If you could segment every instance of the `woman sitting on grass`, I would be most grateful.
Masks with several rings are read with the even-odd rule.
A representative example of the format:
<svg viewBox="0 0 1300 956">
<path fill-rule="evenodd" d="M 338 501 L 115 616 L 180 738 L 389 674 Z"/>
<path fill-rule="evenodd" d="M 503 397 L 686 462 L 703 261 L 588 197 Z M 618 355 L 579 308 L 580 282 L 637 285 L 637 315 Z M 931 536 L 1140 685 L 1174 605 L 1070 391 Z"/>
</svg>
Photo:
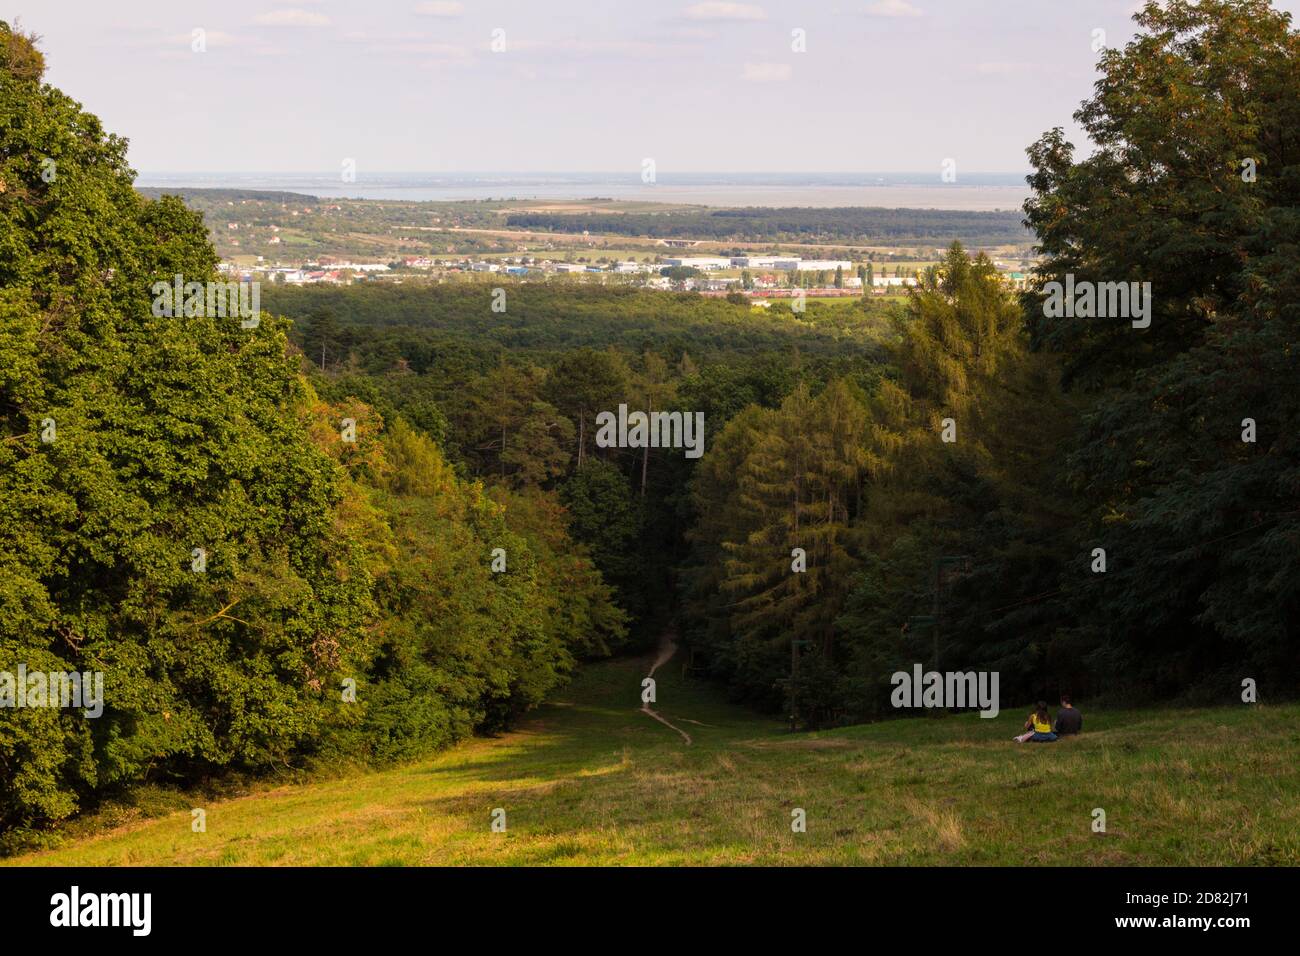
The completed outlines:
<svg viewBox="0 0 1300 956">
<path fill-rule="evenodd" d="M 1030 714 L 1024 726 L 1026 733 L 1013 738 L 1019 742 L 1053 742 L 1057 740 L 1057 736 L 1052 730 L 1052 725 L 1046 701 L 1039 701 L 1035 711 Z"/>
</svg>

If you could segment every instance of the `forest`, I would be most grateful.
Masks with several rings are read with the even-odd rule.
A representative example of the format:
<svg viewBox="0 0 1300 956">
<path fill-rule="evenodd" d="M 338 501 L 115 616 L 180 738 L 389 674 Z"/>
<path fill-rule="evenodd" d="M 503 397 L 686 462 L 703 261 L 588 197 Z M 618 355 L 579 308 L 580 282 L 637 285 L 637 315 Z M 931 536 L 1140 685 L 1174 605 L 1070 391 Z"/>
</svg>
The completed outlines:
<svg viewBox="0 0 1300 956">
<path fill-rule="evenodd" d="M 1019 212 L 990 212 L 931 209 L 895 209 L 864 207 L 815 208 L 805 207 L 773 208 L 756 207 L 644 213 L 581 213 L 509 212 L 505 220 L 509 227 L 567 233 L 588 233 L 665 238 L 709 239 L 714 241 L 932 244 L 958 240 L 970 245 L 991 245 L 1026 242 L 1029 237 Z"/>
<path fill-rule="evenodd" d="M 1101 55 L 1101 80 L 1075 116 L 1096 148 L 1089 153 L 1052 128 L 1028 148 L 1033 195 L 1022 214 L 1042 256 L 1030 291 L 1013 294 L 955 221 L 942 227 L 948 254 L 903 301 L 753 310 L 725 299 L 599 287 L 510 287 L 502 312 L 485 286 L 264 288 L 258 326 L 203 315 L 153 316 L 148 289 L 161 278 L 215 279 L 217 259 L 201 218 L 178 198 L 139 196 L 122 140 L 43 78 L 44 58 L 30 38 L 0 22 L 0 669 L 104 672 L 105 712 L 0 708 L 0 828 L 39 828 L 144 779 L 191 785 L 221 774 L 398 761 L 512 723 L 593 659 L 647 648 L 671 628 L 701 675 L 752 707 L 815 729 L 889 716 L 889 674 L 912 666 L 999 671 L 1004 702 L 1070 694 L 1138 703 L 1232 701 L 1249 678 L 1274 697 L 1295 696 L 1300 637 L 1300 35 L 1264 0 L 1179 0 L 1141 12 L 1137 39 Z M 704 414 L 706 452 L 697 462 L 672 449 L 598 447 L 594 421 L 619 406 Z M 1152 320 L 1045 317 L 1042 286 L 1069 276 L 1076 282 L 1151 282 Z M 759 223 L 763 229 L 874 228 L 888 220 L 816 212 Z"/>
</svg>

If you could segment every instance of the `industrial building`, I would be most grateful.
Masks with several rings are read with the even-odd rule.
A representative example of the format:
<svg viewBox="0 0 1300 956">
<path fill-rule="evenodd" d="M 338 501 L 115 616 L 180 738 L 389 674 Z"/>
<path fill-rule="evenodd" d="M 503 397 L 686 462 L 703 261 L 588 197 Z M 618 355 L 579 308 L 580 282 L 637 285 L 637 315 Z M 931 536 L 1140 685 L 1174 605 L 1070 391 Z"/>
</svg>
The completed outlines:
<svg viewBox="0 0 1300 956">
<path fill-rule="evenodd" d="M 687 257 L 683 258 L 666 258 L 662 261 L 668 266 L 688 267 L 698 269 L 702 271 L 711 271 L 730 268 L 732 264 L 730 258 L 710 257 Z"/>
</svg>

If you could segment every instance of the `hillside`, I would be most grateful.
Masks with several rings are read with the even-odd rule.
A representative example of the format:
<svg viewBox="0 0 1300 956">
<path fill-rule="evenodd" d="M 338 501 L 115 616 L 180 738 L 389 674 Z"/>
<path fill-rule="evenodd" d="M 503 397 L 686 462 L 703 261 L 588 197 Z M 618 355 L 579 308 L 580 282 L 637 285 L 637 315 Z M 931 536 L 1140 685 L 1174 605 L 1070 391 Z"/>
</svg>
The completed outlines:
<svg viewBox="0 0 1300 956">
<path fill-rule="evenodd" d="M 593 664 L 552 704 L 511 734 L 469 742 L 441 756 L 380 773 L 265 791 L 207 806 L 207 833 L 191 833 L 188 802 L 162 818 L 124 823 L 100 837 L 4 862 L 23 865 L 278 865 L 610 864 L 1217 865 L 1300 864 L 1300 705 L 1109 713 L 1086 710 L 1086 735 L 1054 745 L 1020 746 L 1009 739 L 1024 718 L 1020 708 L 1009 708 L 993 721 L 971 716 L 906 719 L 791 737 L 780 725 L 726 704 L 704 683 L 683 681 L 677 659 L 658 672 L 658 712 L 692 736 L 693 744 L 639 712 L 639 684 L 649 658 Z M 790 811 L 797 806 L 807 810 L 807 833 L 791 833 Z M 505 834 L 490 832 L 491 811 L 500 806 L 508 814 Z M 1107 810 L 1107 833 L 1090 831 L 1095 807 Z"/>
</svg>

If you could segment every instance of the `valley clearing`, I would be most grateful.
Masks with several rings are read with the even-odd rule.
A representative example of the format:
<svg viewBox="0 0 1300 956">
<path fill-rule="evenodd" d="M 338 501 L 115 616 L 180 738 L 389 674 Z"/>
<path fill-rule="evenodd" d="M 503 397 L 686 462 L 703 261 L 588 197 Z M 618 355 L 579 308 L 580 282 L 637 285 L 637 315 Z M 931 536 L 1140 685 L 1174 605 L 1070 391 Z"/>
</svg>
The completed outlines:
<svg viewBox="0 0 1300 956">
<path fill-rule="evenodd" d="M 791 736 L 781 723 L 728 704 L 711 684 L 682 679 L 678 659 L 656 669 L 658 724 L 640 713 L 640 683 L 657 658 L 653 656 L 589 665 L 557 699 L 499 738 L 477 738 L 441 755 L 388 770 L 271 789 L 206 805 L 174 797 L 175 812 L 145 820 L 136 810 L 101 814 L 99 836 L 69 835 L 60 848 L 0 861 L 9 865 L 626 865 L 630 864 L 1189 865 L 1300 864 L 1300 704 L 1265 704 L 1194 710 L 1097 711 L 1084 704 L 1086 734 L 1051 745 L 1019 746 L 1010 740 L 1024 719 L 1024 707 L 1005 705 L 996 720 L 971 714 L 898 720 Z M 206 809 L 206 832 L 192 832 L 190 805 Z M 807 831 L 792 833 L 792 810 L 806 810 Z M 506 832 L 490 829 L 495 808 L 505 810 Z M 1105 810 L 1106 833 L 1092 831 L 1096 808 Z M 677 725 L 692 726 L 690 746 Z"/>
</svg>

